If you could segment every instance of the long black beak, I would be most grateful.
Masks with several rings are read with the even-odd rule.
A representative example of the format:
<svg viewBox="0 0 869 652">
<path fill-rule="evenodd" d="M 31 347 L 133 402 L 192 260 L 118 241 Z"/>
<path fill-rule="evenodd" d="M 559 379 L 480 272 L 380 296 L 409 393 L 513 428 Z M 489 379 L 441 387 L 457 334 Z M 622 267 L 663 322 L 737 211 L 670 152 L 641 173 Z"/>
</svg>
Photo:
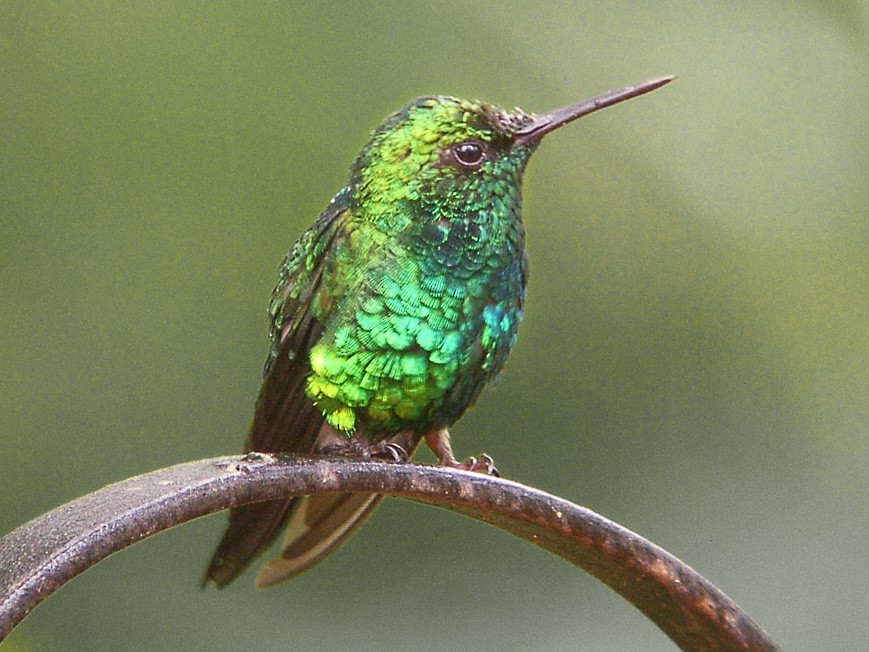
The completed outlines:
<svg viewBox="0 0 869 652">
<path fill-rule="evenodd" d="M 671 75 L 646 81 L 636 85 L 609 92 L 589 100 L 557 109 L 541 115 L 533 115 L 530 122 L 515 132 L 514 137 L 514 145 L 526 145 L 538 141 L 544 136 L 554 130 L 568 123 L 598 110 L 649 92 L 661 87 L 673 80 L 675 76 Z"/>
</svg>

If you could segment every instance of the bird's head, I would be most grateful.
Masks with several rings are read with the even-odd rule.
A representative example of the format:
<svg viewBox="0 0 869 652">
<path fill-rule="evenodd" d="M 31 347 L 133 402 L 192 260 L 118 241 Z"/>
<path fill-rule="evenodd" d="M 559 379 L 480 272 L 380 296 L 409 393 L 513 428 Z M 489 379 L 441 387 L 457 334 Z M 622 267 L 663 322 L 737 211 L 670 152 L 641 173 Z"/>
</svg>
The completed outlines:
<svg viewBox="0 0 869 652">
<path fill-rule="evenodd" d="M 430 96 L 418 98 L 385 120 L 374 132 L 354 164 L 351 182 L 354 201 L 364 205 L 370 217 L 384 216 L 387 230 L 402 230 L 404 219 L 412 219 L 413 211 L 407 207 L 420 206 L 429 216 L 433 212 L 445 217 L 481 210 L 512 209 L 519 201 L 522 175 L 528 160 L 543 136 L 563 125 L 599 109 L 653 90 L 671 81 L 673 77 L 664 77 L 608 93 L 599 97 L 540 115 L 530 114 L 518 109 L 507 111 L 494 105 L 444 96 Z M 390 228 L 388 215 L 398 222 Z"/>
</svg>

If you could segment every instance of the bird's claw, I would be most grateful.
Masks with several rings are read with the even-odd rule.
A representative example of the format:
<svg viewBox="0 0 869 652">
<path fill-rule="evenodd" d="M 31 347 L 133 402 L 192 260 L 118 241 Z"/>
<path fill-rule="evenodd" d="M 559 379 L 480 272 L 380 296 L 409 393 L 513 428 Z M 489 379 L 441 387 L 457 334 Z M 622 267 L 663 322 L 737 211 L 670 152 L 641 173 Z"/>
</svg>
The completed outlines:
<svg viewBox="0 0 869 652">
<path fill-rule="evenodd" d="M 401 463 L 409 461 L 409 456 L 404 448 L 398 444 L 391 442 L 380 442 L 379 446 L 381 449 L 378 453 L 373 456 Z"/>
<path fill-rule="evenodd" d="M 488 454 L 482 454 L 478 457 L 470 457 L 458 464 L 456 468 L 495 477 L 501 477 L 492 459 Z"/>
<path fill-rule="evenodd" d="M 383 441 L 371 443 L 354 438 L 344 443 L 331 445 L 323 448 L 320 452 L 327 455 L 336 455 L 359 458 L 366 460 L 382 460 L 396 462 L 407 462 L 409 457 L 405 449 L 396 443 Z"/>
</svg>

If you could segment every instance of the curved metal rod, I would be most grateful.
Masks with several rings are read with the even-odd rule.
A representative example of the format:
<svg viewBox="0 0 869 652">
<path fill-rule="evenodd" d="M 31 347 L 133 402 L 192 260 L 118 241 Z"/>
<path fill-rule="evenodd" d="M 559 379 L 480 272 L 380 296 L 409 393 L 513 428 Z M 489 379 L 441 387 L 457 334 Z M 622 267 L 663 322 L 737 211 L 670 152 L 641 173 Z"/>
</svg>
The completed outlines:
<svg viewBox="0 0 869 652">
<path fill-rule="evenodd" d="M 683 650 L 723 651 L 780 649 L 730 599 L 684 563 L 638 535 L 590 511 L 559 498 L 514 482 L 448 468 L 403 464 L 291 457 L 276 458 L 254 454 L 196 461 L 162 469 L 113 484 L 46 513 L 0 539 L 0 641 L 33 608 L 71 578 L 111 554 L 160 531 L 198 517 L 241 504 L 292 495 L 342 491 L 378 492 L 450 509 L 502 528 L 570 561 L 614 589 L 649 617 Z"/>
</svg>

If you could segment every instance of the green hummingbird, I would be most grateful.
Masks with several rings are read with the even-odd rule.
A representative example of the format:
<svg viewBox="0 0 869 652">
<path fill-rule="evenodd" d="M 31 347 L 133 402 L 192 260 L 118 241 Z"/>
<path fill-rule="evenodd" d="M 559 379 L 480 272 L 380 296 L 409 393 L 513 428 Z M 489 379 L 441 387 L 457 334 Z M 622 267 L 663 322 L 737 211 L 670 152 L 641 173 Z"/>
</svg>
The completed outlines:
<svg viewBox="0 0 869 652">
<path fill-rule="evenodd" d="M 352 165 L 350 179 L 286 256 L 269 307 L 271 347 L 244 452 L 301 454 L 343 453 L 355 456 L 409 459 L 423 438 L 442 465 L 495 474 L 488 455 L 457 462 L 447 432 L 501 370 L 514 343 L 523 314 L 528 268 L 521 208 L 521 181 L 527 162 L 545 134 L 592 112 L 656 89 L 674 79 L 668 75 L 540 115 L 444 96 L 418 97 L 379 125 Z M 204 577 L 221 588 L 231 581 L 286 528 L 282 553 L 266 564 L 256 580 L 260 588 L 286 580 L 311 567 L 340 545 L 370 513 L 382 497 L 374 493 L 290 497 L 231 509 L 229 525 Z"/>
</svg>

